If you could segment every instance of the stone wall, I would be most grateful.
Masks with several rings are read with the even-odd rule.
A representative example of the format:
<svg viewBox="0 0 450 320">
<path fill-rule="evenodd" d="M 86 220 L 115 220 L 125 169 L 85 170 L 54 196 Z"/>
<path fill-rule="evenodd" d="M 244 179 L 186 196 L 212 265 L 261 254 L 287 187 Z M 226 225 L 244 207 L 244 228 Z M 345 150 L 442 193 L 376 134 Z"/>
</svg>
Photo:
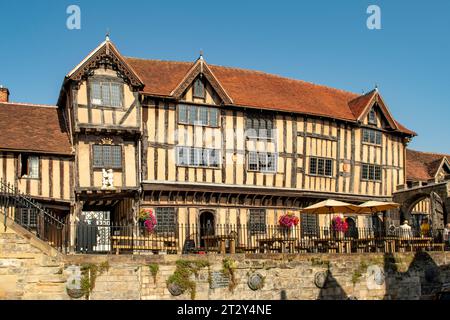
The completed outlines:
<svg viewBox="0 0 450 320">
<path fill-rule="evenodd" d="M 231 256 L 207 255 L 176 256 L 170 255 L 69 255 L 63 256 L 19 227 L 12 225 L 4 233 L 4 227 L 0 223 L 0 299 L 72 299 L 65 288 L 71 286 L 73 271 L 83 266 L 105 266 L 103 271 L 98 273 L 90 299 L 108 300 L 121 299 L 192 299 L 190 289 L 175 297 L 168 290 L 167 280 L 172 277 L 178 285 L 185 283 L 195 284 L 194 295 L 196 299 L 392 299 L 427 299 L 442 288 L 443 284 L 450 282 L 450 252 L 442 252 L 415 254 L 407 253 L 393 255 L 375 254 L 306 254 L 302 255 L 258 254 L 247 255 L 241 254 Z M 189 274 L 189 267 L 198 268 L 198 274 L 191 273 L 189 277 L 180 279 L 180 274 Z M 249 285 L 249 279 L 262 281 L 253 281 L 252 285 L 261 286 L 256 290 L 252 290 Z M 178 264 L 178 278 L 173 276 Z M 176 284 L 172 289 L 178 289 Z M 230 285 L 230 279 L 234 279 Z"/>
</svg>

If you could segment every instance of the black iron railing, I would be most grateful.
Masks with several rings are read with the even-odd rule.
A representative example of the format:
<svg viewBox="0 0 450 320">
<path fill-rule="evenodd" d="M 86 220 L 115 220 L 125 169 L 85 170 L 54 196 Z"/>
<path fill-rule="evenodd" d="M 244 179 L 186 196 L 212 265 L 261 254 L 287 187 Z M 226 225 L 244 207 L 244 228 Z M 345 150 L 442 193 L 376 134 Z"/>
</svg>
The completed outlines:
<svg viewBox="0 0 450 320">
<path fill-rule="evenodd" d="M 118 224 L 108 225 L 100 225 L 84 222 L 76 225 L 72 230 L 76 230 L 75 249 L 77 253 L 99 253 L 132 254 L 155 253 L 165 254 L 210 253 L 214 252 L 219 253 L 353 253 L 376 252 L 401 252 L 427 250 L 444 250 L 444 242 L 431 234 L 424 235 L 414 230 L 406 230 L 399 228 L 391 230 L 368 228 L 353 228 L 345 232 L 326 227 L 315 228 L 311 230 L 302 230 L 300 226 L 286 228 L 275 225 L 266 225 L 256 228 L 247 224 L 230 224 L 207 226 L 192 224 L 181 224 L 165 227 L 161 226 L 151 232 L 142 225 L 122 225 Z"/>
<path fill-rule="evenodd" d="M 7 218 L 9 217 L 24 228 L 33 233 L 40 239 L 48 243 L 59 250 L 65 252 L 68 247 L 68 230 L 63 220 L 59 218 L 48 209 L 44 207 L 33 199 L 22 193 L 10 183 L 0 180 L 0 214 L 3 214 L 5 229 L 7 225 Z"/>
</svg>

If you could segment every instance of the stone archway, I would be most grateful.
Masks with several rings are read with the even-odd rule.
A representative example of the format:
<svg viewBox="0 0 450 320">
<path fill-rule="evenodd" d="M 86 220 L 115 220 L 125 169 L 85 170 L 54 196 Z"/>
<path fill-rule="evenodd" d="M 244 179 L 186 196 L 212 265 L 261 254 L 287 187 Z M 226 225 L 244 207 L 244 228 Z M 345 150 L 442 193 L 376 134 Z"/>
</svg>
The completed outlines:
<svg viewBox="0 0 450 320">
<path fill-rule="evenodd" d="M 445 223 L 450 223 L 450 219 L 448 209 L 450 205 L 450 182 L 446 182 L 442 183 L 436 183 L 421 187 L 417 187 L 398 191 L 393 196 L 393 201 L 401 204 L 400 211 L 400 216 L 401 222 L 405 220 L 412 221 L 412 216 L 411 212 L 416 204 L 425 199 L 430 199 L 430 215 L 432 227 L 436 230 L 444 228 Z"/>
</svg>

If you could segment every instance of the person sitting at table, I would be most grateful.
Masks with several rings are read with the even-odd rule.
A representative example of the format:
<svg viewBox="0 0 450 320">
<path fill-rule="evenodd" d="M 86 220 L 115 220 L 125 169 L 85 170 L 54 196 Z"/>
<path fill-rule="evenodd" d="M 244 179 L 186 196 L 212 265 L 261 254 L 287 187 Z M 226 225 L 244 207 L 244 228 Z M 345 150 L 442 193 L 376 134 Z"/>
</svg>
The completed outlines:
<svg viewBox="0 0 450 320">
<path fill-rule="evenodd" d="M 400 237 L 411 238 L 412 236 L 412 230 L 410 225 L 409 227 L 408 220 L 404 220 L 403 224 L 399 227 L 400 231 Z"/>
<path fill-rule="evenodd" d="M 430 226 L 428 220 L 428 218 L 424 218 L 422 221 L 420 228 L 422 238 L 423 237 L 429 237 L 430 235 Z"/>
</svg>

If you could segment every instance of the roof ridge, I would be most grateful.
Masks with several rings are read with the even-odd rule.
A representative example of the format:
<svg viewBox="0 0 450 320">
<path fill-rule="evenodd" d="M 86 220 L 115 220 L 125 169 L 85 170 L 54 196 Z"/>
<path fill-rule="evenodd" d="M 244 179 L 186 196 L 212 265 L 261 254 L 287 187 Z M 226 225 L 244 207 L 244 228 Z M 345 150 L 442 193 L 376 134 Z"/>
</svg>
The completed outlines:
<svg viewBox="0 0 450 320">
<path fill-rule="evenodd" d="M 172 60 L 154 59 L 142 58 L 138 57 L 126 56 L 122 56 L 126 59 L 133 59 L 147 61 L 151 61 L 166 62 L 170 62 L 181 63 L 192 64 L 196 62 L 189 61 L 182 61 Z"/>
<path fill-rule="evenodd" d="M 236 70 L 250 73 L 254 73 L 269 76 L 291 81 L 298 82 L 311 85 L 316 87 L 325 88 L 334 91 L 341 92 L 347 94 L 351 94 L 356 97 L 352 99 L 355 99 L 361 96 L 360 94 L 350 91 L 338 88 L 332 87 L 327 85 L 314 83 L 312 82 L 294 78 L 271 73 L 265 71 L 249 69 L 238 67 L 227 66 L 207 63 L 208 66 L 213 67 L 217 67 L 226 69 L 231 70 Z M 124 56 L 124 58 L 129 59 L 135 59 L 145 61 L 169 62 L 192 64 L 196 62 L 183 61 L 169 60 L 153 59 L 149 59 L 136 57 Z"/>
<path fill-rule="evenodd" d="M 12 105 L 23 106 L 35 107 L 50 108 L 57 108 L 59 107 L 55 105 L 39 104 L 26 103 L 20 102 L 0 102 L 0 104 Z"/>
<path fill-rule="evenodd" d="M 425 151 L 421 151 L 408 148 L 406 149 L 409 151 L 410 151 L 424 154 L 440 156 L 445 157 L 450 157 L 450 155 L 449 154 L 441 153 L 431 152 Z"/>
</svg>

